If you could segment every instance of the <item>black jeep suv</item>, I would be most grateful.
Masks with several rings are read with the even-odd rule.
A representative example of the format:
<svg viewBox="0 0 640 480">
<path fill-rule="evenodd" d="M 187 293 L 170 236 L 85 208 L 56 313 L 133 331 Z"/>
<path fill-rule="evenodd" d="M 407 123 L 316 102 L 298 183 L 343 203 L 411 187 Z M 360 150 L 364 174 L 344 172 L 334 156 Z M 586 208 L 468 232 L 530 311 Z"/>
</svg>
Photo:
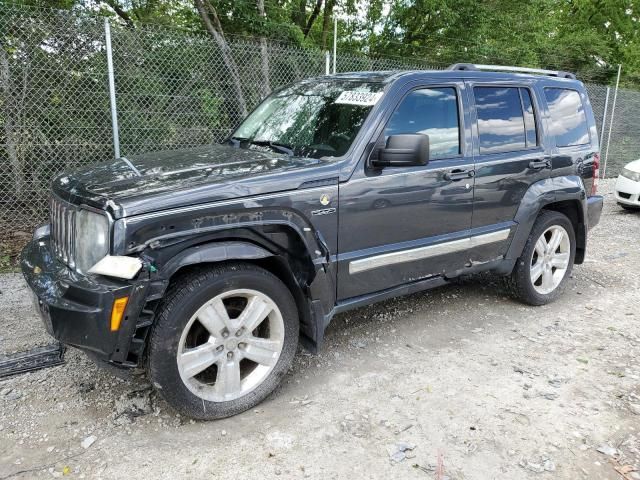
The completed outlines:
<svg viewBox="0 0 640 480">
<path fill-rule="evenodd" d="M 299 339 L 311 351 L 320 348 L 327 325 L 336 313 L 388 298 L 442 285 L 461 275 L 490 270 L 502 275 L 511 294 L 531 305 L 547 304 L 559 296 L 574 265 L 584 261 L 588 230 L 598 222 L 604 200 L 596 194 L 600 151 L 593 113 L 584 85 L 570 73 L 459 64 L 442 71 L 348 73 L 306 80 L 273 93 L 249 115 L 224 144 L 123 158 L 57 177 L 52 184 L 50 223 L 39 228 L 23 253 L 22 270 L 37 300 L 47 331 L 62 342 L 85 350 L 99 361 L 123 368 L 144 367 L 158 391 L 179 411 L 193 418 L 214 419 L 245 411 L 265 398 L 276 386 L 292 363 Z"/>
</svg>

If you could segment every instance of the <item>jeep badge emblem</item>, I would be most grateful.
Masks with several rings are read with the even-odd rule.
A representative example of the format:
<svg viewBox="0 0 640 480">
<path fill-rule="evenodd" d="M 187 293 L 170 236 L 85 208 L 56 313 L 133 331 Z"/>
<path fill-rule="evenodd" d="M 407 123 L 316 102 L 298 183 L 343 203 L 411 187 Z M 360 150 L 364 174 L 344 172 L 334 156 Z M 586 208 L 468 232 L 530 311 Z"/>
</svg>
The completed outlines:
<svg viewBox="0 0 640 480">
<path fill-rule="evenodd" d="M 321 205 L 326 206 L 330 203 L 330 197 L 326 194 L 322 194 L 320 197 L 320 201 Z"/>
</svg>

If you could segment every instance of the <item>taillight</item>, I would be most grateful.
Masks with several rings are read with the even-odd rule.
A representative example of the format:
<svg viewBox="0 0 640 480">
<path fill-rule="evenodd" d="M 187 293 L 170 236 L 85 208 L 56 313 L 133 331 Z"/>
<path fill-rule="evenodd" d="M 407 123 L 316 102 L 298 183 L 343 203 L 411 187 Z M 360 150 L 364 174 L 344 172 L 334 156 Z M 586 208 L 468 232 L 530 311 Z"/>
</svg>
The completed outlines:
<svg viewBox="0 0 640 480">
<path fill-rule="evenodd" d="M 599 169 L 600 165 L 600 157 L 599 153 L 595 153 L 593 159 L 593 167 L 592 184 L 591 195 L 596 195 L 598 186 L 600 171 Z"/>
</svg>

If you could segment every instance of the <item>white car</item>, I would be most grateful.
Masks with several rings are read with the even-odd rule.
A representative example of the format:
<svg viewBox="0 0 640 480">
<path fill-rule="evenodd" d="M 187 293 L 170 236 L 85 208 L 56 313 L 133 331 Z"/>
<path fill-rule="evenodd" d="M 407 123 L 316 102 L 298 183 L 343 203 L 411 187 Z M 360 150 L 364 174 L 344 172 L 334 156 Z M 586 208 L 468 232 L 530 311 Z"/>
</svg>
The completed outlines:
<svg viewBox="0 0 640 480">
<path fill-rule="evenodd" d="M 633 209 L 640 208 L 640 159 L 627 164 L 624 168 L 617 179 L 615 187 L 615 198 L 619 205 L 626 209 Z"/>
</svg>

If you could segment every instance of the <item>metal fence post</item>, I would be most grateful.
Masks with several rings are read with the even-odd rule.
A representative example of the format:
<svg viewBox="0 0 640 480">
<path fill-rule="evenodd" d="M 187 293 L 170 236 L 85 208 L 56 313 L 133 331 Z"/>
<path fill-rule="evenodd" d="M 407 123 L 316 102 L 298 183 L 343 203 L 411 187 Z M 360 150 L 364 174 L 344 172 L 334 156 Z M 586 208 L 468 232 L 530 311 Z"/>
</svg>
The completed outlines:
<svg viewBox="0 0 640 480">
<path fill-rule="evenodd" d="M 602 152 L 603 148 L 605 148 L 603 143 L 604 139 L 604 132 L 606 128 L 606 124 L 608 105 L 610 94 L 610 88 L 611 87 L 607 86 L 603 116 L 601 125 L 600 140 L 600 151 Z M 600 174 L 600 178 L 604 178 L 604 167 L 602 173 Z"/>
<path fill-rule="evenodd" d="M 327 51 L 325 51 L 325 75 L 330 75 L 330 53 L 327 49 Z"/>
<path fill-rule="evenodd" d="M 618 65 L 618 70 L 616 84 L 613 102 L 610 123 L 606 151 L 604 160 L 603 173 L 602 177 L 606 179 L 606 172 L 608 156 L 609 148 L 611 140 L 612 131 L 618 92 L 620 78 L 621 72 L 621 64 Z"/>
<path fill-rule="evenodd" d="M 106 44 L 106 48 L 108 72 L 108 77 L 110 101 L 112 123 L 113 139 L 114 155 L 116 159 L 120 158 L 119 130 L 118 125 L 116 99 L 115 84 L 112 51 L 111 38 L 111 34 L 109 20 L 105 18 L 104 23 Z"/>
<path fill-rule="evenodd" d="M 600 147 L 602 150 L 603 146 L 604 137 L 604 133 L 606 126 L 607 112 L 608 108 L 608 104 L 610 93 L 610 87 L 607 86 L 606 91 L 605 103 L 604 108 L 603 116 L 601 125 L 600 142 Z"/>
<path fill-rule="evenodd" d="M 336 74 L 336 68 L 337 48 L 337 17 L 334 17 L 334 32 L 333 53 L 333 74 Z"/>
</svg>

